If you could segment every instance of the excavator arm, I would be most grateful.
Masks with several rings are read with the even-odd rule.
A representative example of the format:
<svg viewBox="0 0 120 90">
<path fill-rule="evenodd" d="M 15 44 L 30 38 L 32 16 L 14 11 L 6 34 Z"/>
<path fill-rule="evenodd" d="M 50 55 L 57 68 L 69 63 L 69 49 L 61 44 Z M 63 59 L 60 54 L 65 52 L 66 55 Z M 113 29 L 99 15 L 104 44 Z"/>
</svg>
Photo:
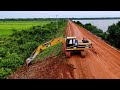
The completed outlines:
<svg viewBox="0 0 120 90">
<path fill-rule="evenodd" d="M 57 38 L 53 40 L 51 40 L 43 44 L 38 46 L 34 51 L 29 58 L 26 59 L 26 63 L 28 66 L 30 62 L 31 63 L 38 54 L 43 50 L 49 47 L 57 44 L 61 42 L 61 43 L 65 43 L 65 39 L 63 38 Z"/>
</svg>

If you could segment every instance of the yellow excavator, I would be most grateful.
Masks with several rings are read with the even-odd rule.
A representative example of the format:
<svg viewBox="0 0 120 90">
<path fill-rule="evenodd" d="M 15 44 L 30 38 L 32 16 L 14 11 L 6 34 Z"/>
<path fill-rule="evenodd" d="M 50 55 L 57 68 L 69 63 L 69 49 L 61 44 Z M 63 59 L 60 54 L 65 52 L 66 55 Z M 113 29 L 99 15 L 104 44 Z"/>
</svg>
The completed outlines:
<svg viewBox="0 0 120 90">
<path fill-rule="evenodd" d="M 66 57 L 70 58 L 71 56 L 71 52 L 76 51 L 80 51 L 80 54 L 83 59 L 86 55 L 85 49 L 88 49 L 92 47 L 92 45 L 91 41 L 84 38 L 81 40 L 80 40 L 75 37 L 67 37 L 65 38 L 57 38 L 48 42 L 45 43 L 37 47 L 34 51 L 29 58 L 26 59 L 26 63 L 27 65 L 32 62 L 37 55 L 43 50 L 51 46 L 55 45 L 59 43 L 62 43 L 62 49 L 64 50 L 62 50 L 66 55 Z"/>
</svg>

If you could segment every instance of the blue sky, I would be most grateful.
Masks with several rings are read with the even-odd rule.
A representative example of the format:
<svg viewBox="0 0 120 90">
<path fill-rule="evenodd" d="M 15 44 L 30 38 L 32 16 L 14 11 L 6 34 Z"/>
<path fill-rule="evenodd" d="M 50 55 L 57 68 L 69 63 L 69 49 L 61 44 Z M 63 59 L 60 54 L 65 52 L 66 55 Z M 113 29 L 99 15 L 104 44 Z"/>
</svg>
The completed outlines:
<svg viewBox="0 0 120 90">
<path fill-rule="evenodd" d="M 72 18 L 70 17 L 80 18 L 89 17 L 87 18 L 92 17 L 120 17 L 120 11 L 0 11 L 0 18 L 55 18 L 57 14 L 58 19 L 59 18 Z"/>
</svg>

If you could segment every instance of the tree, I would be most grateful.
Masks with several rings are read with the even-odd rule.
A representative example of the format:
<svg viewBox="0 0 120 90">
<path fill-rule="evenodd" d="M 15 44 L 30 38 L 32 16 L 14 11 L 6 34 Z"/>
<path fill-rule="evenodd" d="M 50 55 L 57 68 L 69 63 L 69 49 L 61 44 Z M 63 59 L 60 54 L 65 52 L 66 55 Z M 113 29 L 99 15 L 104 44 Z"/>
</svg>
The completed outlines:
<svg viewBox="0 0 120 90">
<path fill-rule="evenodd" d="M 120 21 L 117 22 L 119 23 L 115 24 L 120 28 Z"/>
<path fill-rule="evenodd" d="M 78 21 L 76 22 L 75 23 L 83 27 L 84 26 L 80 21 Z"/>
<path fill-rule="evenodd" d="M 120 48 L 120 29 L 118 25 L 120 24 L 115 24 L 117 25 L 114 24 L 110 26 L 109 26 L 107 31 L 108 33 L 107 40 L 114 46 L 118 48 Z"/>
</svg>

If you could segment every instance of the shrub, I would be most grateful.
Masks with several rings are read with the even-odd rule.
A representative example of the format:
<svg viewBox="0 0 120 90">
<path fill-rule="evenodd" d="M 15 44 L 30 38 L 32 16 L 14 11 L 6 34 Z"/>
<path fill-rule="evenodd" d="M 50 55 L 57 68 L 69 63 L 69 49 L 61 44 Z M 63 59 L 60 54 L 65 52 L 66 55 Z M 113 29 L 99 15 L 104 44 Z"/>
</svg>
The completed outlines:
<svg viewBox="0 0 120 90">
<path fill-rule="evenodd" d="M 7 75 L 9 75 L 10 74 L 12 70 L 8 68 L 2 68 L 4 67 L 0 68 L 0 77 L 1 79 L 5 79 Z"/>
<path fill-rule="evenodd" d="M 2 47 L 0 47 L 0 57 L 5 57 L 6 53 L 7 53 L 7 49 Z"/>
<path fill-rule="evenodd" d="M 16 68 L 23 64 L 23 62 L 19 56 L 15 53 L 9 54 L 11 53 L 8 53 L 5 58 L 6 59 L 2 59 L 0 62 L 0 67 L 10 68 L 14 70 Z"/>
</svg>

